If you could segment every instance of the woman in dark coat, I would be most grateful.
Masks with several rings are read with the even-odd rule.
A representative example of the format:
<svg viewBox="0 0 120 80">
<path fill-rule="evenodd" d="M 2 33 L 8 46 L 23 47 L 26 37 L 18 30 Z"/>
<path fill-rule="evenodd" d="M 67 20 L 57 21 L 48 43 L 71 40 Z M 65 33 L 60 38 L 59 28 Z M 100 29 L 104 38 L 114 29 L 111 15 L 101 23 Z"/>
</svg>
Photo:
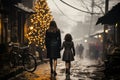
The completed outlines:
<svg viewBox="0 0 120 80">
<path fill-rule="evenodd" d="M 66 69 L 66 75 L 69 75 L 70 74 L 71 62 L 72 61 L 74 61 L 75 52 L 74 43 L 73 43 L 71 34 L 66 34 L 64 40 L 65 40 L 62 45 L 62 50 L 64 47 L 64 51 L 63 55 L 62 60 L 65 61 Z"/>
<path fill-rule="evenodd" d="M 58 29 L 55 21 L 51 21 L 50 26 L 48 30 L 46 30 L 46 36 L 45 40 L 47 52 L 47 58 L 51 59 L 50 60 L 50 62 L 51 74 L 54 74 L 55 77 L 57 75 L 56 70 L 57 62 L 57 58 L 58 58 L 62 57 L 60 56 L 61 42 L 61 37 L 60 30 Z M 54 71 L 53 68 L 53 63 L 54 65 Z"/>
</svg>

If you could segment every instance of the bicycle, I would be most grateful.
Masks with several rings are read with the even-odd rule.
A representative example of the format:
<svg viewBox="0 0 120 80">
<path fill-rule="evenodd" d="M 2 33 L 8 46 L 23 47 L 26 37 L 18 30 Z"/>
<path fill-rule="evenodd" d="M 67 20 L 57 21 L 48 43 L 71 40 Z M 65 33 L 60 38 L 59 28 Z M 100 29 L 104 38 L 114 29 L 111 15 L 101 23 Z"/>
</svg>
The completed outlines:
<svg viewBox="0 0 120 80">
<path fill-rule="evenodd" d="M 37 63 L 35 57 L 31 54 L 29 52 L 29 46 L 22 46 L 24 47 L 17 46 L 13 43 L 9 44 L 10 48 L 11 46 L 10 55 L 10 66 L 13 67 L 21 66 L 22 65 L 26 71 L 30 72 L 34 72 L 35 71 L 37 67 Z"/>
</svg>

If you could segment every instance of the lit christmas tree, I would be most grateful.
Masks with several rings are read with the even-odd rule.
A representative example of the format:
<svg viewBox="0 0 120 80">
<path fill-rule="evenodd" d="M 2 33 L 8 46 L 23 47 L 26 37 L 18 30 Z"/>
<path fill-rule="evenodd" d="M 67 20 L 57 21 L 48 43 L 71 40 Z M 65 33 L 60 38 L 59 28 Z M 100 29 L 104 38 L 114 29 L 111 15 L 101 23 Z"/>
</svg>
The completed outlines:
<svg viewBox="0 0 120 80">
<path fill-rule="evenodd" d="M 27 35 L 26 33 L 26 37 L 29 41 L 29 44 L 34 43 L 36 44 L 34 45 L 39 45 L 43 51 L 44 51 L 46 47 L 45 46 L 45 33 L 46 31 L 49 27 L 50 22 L 53 18 L 51 14 L 50 10 L 46 1 L 47 0 L 37 0 L 34 5 L 34 10 L 36 13 L 37 14 L 33 14 L 30 18 L 30 25 L 31 25 L 29 29 Z"/>
</svg>

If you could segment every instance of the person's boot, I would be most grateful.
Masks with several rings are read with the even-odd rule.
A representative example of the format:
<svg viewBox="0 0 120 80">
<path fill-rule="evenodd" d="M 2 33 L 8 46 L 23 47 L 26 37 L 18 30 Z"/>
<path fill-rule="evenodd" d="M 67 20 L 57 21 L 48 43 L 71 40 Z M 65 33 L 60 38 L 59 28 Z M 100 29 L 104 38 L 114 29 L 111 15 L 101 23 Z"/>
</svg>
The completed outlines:
<svg viewBox="0 0 120 80">
<path fill-rule="evenodd" d="M 66 69 L 66 74 L 69 74 L 70 76 L 70 69 Z"/>
<path fill-rule="evenodd" d="M 69 74 L 69 69 L 66 69 L 66 74 Z"/>
<path fill-rule="evenodd" d="M 58 75 L 57 74 L 55 70 L 54 72 L 54 76 Z"/>
<path fill-rule="evenodd" d="M 69 69 L 66 69 L 66 79 L 64 80 L 70 80 L 70 74 L 69 76 L 70 72 L 69 74 Z"/>
<path fill-rule="evenodd" d="M 66 75 L 68 71 L 67 70 L 66 68 Z"/>
<path fill-rule="evenodd" d="M 51 69 L 51 74 L 53 74 L 53 69 Z"/>
<path fill-rule="evenodd" d="M 70 69 L 68 69 L 68 73 L 70 76 Z"/>
</svg>

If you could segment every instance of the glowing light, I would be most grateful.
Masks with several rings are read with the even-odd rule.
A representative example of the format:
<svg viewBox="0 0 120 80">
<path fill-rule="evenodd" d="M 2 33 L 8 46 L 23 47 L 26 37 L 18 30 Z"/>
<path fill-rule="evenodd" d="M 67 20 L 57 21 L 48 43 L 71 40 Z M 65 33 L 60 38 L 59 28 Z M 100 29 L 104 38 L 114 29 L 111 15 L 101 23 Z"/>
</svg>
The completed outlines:
<svg viewBox="0 0 120 80">
<path fill-rule="evenodd" d="M 89 41 L 85 40 L 83 41 L 86 43 Z"/>
<path fill-rule="evenodd" d="M 41 45 L 39 46 L 43 49 L 41 50 L 45 50 L 46 46 L 45 48 L 45 33 L 46 31 L 49 27 L 50 22 L 53 18 L 53 17 L 50 12 L 50 8 L 49 8 L 47 3 L 46 0 L 36 0 L 35 5 L 34 3 L 34 8 L 33 8 L 35 12 L 36 10 L 36 14 L 34 14 L 31 16 L 30 17 L 30 24 L 32 25 L 29 29 L 29 30 L 26 35 L 27 39 L 28 37 L 29 43 L 30 44 L 34 42 L 35 42 L 35 45 Z"/>
<path fill-rule="evenodd" d="M 105 30 L 105 33 L 108 33 L 108 30 Z"/>
<path fill-rule="evenodd" d="M 116 23 L 115 26 L 116 28 L 118 25 L 118 23 Z"/>
<path fill-rule="evenodd" d="M 102 37 L 99 33 L 98 37 L 101 38 Z"/>
<path fill-rule="evenodd" d="M 98 36 L 96 35 L 93 37 L 98 38 Z"/>
<path fill-rule="evenodd" d="M 33 26 L 32 27 L 31 25 L 30 30 L 33 30 Z"/>
</svg>

